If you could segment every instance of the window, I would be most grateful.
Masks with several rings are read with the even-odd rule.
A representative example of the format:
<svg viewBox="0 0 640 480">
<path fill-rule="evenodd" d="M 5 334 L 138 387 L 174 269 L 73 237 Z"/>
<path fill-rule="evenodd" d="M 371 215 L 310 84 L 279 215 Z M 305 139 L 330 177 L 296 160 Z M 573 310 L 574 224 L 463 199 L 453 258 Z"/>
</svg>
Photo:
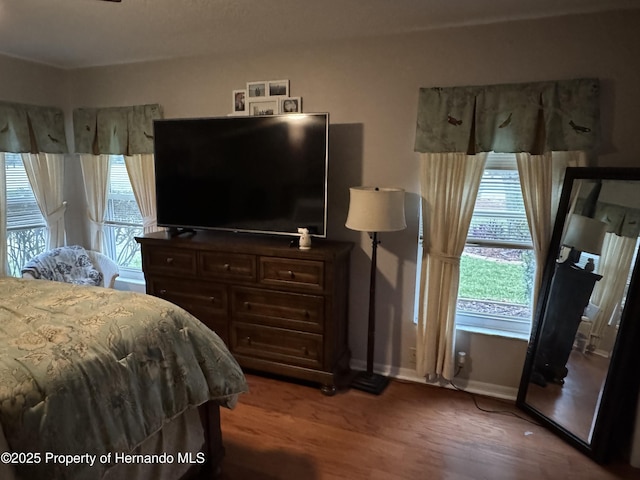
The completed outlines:
<svg viewBox="0 0 640 480">
<path fill-rule="evenodd" d="M 532 295 L 535 270 L 535 261 L 530 233 L 526 217 L 515 158 L 513 154 L 492 154 L 488 157 L 477 198 L 465 248 L 461 257 L 456 324 L 461 327 L 486 329 L 528 339 L 532 314 Z"/>
<path fill-rule="evenodd" d="M 110 168 L 107 203 L 104 232 L 105 236 L 105 253 L 119 265 L 122 277 L 141 278 L 141 257 L 139 245 L 134 237 L 143 235 L 143 220 L 138 206 L 134 196 L 133 191 L 127 172 L 123 156 L 111 155 L 110 160 Z"/>
<path fill-rule="evenodd" d="M 39 209 L 20 154 L 10 153 L 4 153 L 5 160 L 7 207 L 7 251 L 9 275 L 17 277 L 21 276 L 21 267 L 35 256 L 44 251 L 46 247 L 47 233 L 46 223 Z"/>
</svg>

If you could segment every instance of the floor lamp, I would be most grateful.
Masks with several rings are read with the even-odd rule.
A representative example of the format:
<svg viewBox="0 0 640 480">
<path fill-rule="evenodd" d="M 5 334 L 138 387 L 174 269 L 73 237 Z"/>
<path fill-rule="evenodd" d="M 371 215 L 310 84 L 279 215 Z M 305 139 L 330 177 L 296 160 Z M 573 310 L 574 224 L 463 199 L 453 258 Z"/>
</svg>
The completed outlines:
<svg viewBox="0 0 640 480">
<path fill-rule="evenodd" d="M 346 227 L 353 230 L 368 232 L 372 241 L 372 248 L 369 297 L 368 338 L 367 349 L 367 367 L 365 372 L 358 372 L 351 383 L 351 387 L 371 393 L 380 394 L 386 387 L 389 381 L 388 377 L 373 372 L 373 366 L 375 335 L 375 290 L 377 266 L 377 247 L 379 243 L 377 236 L 379 232 L 397 231 L 406 228 L 404 208 L 404 199 L 405 193 L 403 189 L 396 188 L 368 187 L 361 186 L 350 188 L 350 201 L 349 210 L 346 222 Z"/>
<path fill-rule="evenodd" d="M 600 256 L 607 228 L 606 223 L 582 215 L 572 214 L 569 218 L 568 227 L 561 245 L 571 248 L 568 258 L 569 262 L 575 264 L 580 260 L 581 252 L 585 252 Z"/>
</svg>

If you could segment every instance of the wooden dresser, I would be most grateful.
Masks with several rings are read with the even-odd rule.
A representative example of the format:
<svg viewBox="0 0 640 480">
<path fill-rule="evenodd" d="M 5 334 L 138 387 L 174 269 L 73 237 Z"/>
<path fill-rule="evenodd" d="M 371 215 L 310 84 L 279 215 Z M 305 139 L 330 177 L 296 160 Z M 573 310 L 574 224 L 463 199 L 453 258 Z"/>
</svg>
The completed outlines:
<svg viewBox="0 0 640 480">
<path fill-rule="evenodd" d="M 141 247 L 147 293 L 163 298 L 184 308 L 198 318 L 222 338 L 243 368 L 296 378 L 322 384 L 323 393 L 332 395 L 344 374 L 348 373 L 350 356 L 348 345 L 348 307 L 350 243 L 315 239 L 310 250 L 304 251 L 290 245 L 290 238 L 220 232 L 201 231 L 172 237 L 163 231 L 136 238 Z"/>
<path fill-rule="evenodd" d="M 545 315 L 535 360 L 533 382 L 543 386 L 548 382 L 556 383 L 562 385 L 568 373 L 567 364 L 571 353 L 578 328 L 596 283 L 602 276 L 585 270 L 568 262 L 555 264 L 555 270 L 550 286 L 547 303 L 545 309 Z"/>
</svg>

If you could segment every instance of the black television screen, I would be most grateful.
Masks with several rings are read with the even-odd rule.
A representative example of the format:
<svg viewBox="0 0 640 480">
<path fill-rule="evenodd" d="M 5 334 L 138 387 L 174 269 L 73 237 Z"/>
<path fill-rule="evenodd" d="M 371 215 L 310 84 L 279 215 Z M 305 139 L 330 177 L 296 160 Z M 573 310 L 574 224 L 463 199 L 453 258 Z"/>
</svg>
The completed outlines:
<svg viewBox="0 0 640 480">
<path fill-rule="evenodd" d="M 297 228 L 308 228 L 311 234 L 322 237 L 326 236 L 326 220 L 328 156 L 328 113 L 263 116 L 224 117 L 189 119 L 167 119 L 154 121 L 154 134 L 157 216 L 158 226 L 197 229 L 218 229 L 234 231 L 285 234 L 297 234 Z"/>
</svg>

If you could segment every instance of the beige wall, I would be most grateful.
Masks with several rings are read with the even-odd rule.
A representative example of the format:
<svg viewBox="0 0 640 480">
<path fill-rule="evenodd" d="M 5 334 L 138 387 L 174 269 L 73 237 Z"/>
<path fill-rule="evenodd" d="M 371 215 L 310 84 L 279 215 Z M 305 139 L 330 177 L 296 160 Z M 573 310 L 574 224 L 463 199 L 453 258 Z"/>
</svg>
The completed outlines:
<svg viewBox="0 0 640 480">
<path fill-rule="evenodd" d="M 640 13 L 625 12 L 481 26 L 322 44 L 299 45 L 263 52 L 259 49 L 239 54 L 87 69 L 52 75 L 70 79 L 67 90 L 44 92 L 42 103 L 63 104 L 69 110 L 82 106 L 107 106 L 161 103 L 166 117 L 223 116 L 231 110 L 231 90 L 244 87 L 247 81 L 290 78 L 292 95 L 303 97 L 303 111 L 331 112 L 331 168 L 328 236 L 358 242 L 353 254 L 350 312 L 350 342 L 355 360 L 362 362 L 366 355 L 366 325 L 370 244 L 368 237 L 344 228 L 350 185 L 369 184 L 404 187 L 407 191 L 407 230 L 381 236 L 378 285 L 376 363 L 393 367 L 394 374 L 410 376 L 409 349 L 415 342 L 415 328 L 412 322 L 415 286 L 419 158 L 413 151 L 418 88 L 425 87 L 519 82 L 588 77 L 601 78 L 604 141 L 600 165 L 640 166 L 640 136 L 636 133 L 640 98 L 640 43 L 637 38 Z M 457 344 L 468 352 L 468 365 L 461 378 L 481 386 L 492 385 L 513 393 L 517 387 L 526 350 L 526 342 L 474 334 L 460 334 Z M 26 101 L 31 96 L 19 95 L 21 71 L 8 93 L 16 91 L 17 100 Z M 33 89 L 47 84 L 35 82 Z"/>
<path fill-rule="evenodd" d="M 68 73 L 58 69 L 17 59 L 4 56 L 0 56 L 0 100 L 5 101 L 38 105 L 65 107 L 70 93 L 68 81 Z"/>
</svg>

